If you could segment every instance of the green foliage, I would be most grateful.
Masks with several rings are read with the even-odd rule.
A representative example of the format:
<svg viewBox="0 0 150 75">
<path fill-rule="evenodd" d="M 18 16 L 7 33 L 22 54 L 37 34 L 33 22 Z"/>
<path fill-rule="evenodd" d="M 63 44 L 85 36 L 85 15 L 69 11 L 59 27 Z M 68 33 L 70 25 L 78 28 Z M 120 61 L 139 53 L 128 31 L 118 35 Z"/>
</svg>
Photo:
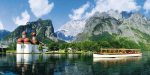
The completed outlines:
<svg viewBox="0 0 150 75">
<path fill-rule="evenodd" d="M 95 36 L 93 36 L 89 39 L 92 41 L 75 42 L 71 43 L 65 43 L 61 45 L 63 46 L 59 49 L 63 48 L 62 49 L 72 48 L 76 50 L 80 50 L 78 51 L 82 50 L 91 51 L 96 51 L 101 49 L 99 48 L 131 48 L 129 49 L 136 48 L 140 48 L 140 45 L 131 40 L 127 39 L 129 38 L 120 37 L 115 34 L 110 35 L 109 33 L 105 32 L 103 34 Z"/>
<path fill-rule="evenodd" d="M 137 37 L 138 36 L 141 37 L 139 35 L 142 35 L 141 39 L 143 39 L 147 40 L 148 43 L 150 43 L 150 35 L 147 34 L 142 32 L 141 31 L 137 29 L 131 28 L 133 30 L 137 33 L 138 33 Z"/>
<path fill-rule="evenodd" d="M 71 48 L 74 50 L 81 51 L 97 51 L 101 49 L 102 48 L 122 48 L 133 49 L 137 49 L 148 50 L 150 49 L 149 45 L 144 44 L 146 43 L 141 42 L 137 43 L 125 37 L 119 37 L 118 35 L 114 34 L 110 34 L 107 32 L 103 32 L 103 34 L 97 35 L 96 36 L 94 35 L 88 39 L 91 41 L 74 42 L 70 43 L 52 43 L 49 45 L 49 49 L 52 50 L 61 49 L 66 51 L 64 52 L 68 52 L 69 51 L 66 49 Z"/>
<path fill-rule="evenodd" d="M 68 53 L 68 51 L 69 50 L 65 49 L 65 53 Z"/>
<path fill-rule="evenodd" d="M 52 40 L 45 37 L 45 38 L 42 39 L 44 40 L 39 41 L 45 44 L 50 44 L 54 42 L 53 40 L 52 42 Z"/>
<path fill-rule="evenodd" d="M 40 43 L 39 48 L 39 50 L 42 51 L 43 49 L 42 45 Z"/>
<path fill-rule="evenodd" d="M 16 43 L 12 43 L 8 45 L 8 50 L 16 50 Z"/>
<path fill-rule="evenodd" d="M 150 50 L 150 44 L 146 44 L 142 42 L 139 42 L 140 48 L 145 51 L 146 50 Z"/>
<path fill-rule="evenodd" d="M 97 35 L 92 35 L 94 36 L 90 37 L 90 40 L 95 41 L 110 41 L 110 40 L 115 38 L 116 37 L 111 35 L 107 32 L 103 32 L 103 34 Z M 115 35 L 115 34 L 114 33 L 114 35 Z"/>
<path fill-rule="evenodd" d="M 59 43 L 56 42 L 52 42 L 52 43 L 48 45 L 48 49 L 51 50 L 59 50 Z"/>
</svg>

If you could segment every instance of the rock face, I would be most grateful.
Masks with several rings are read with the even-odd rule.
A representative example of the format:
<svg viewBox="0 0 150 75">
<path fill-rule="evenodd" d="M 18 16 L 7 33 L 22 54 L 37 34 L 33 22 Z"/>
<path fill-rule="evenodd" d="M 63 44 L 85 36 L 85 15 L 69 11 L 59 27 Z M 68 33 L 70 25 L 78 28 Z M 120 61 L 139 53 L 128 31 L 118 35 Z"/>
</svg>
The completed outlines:
<svg viewBox="0 0 150 75">
<path fill-rule="evenodd" d="M 6 30 L 0 30 L 0 39 L 2 39 L 6 36 L 10 34 L 10 32 Z"/>
<path fill-rule="evenodd" d="M 16 42 L 16 41 L 20 36 L 21 38 L 21 34 L 24 30 L 25 31 L 27 32 L 27 36 L 31 38 L 31 32 L 35 32 L 37 35 L 37 39 L 39 39 L 39 41 L 43 42 L 43 41 L 51 39 L 51 40 L 56 41 L 58 40 L 55 38 L 54 30 L 51 20 L 43 20 L 39 19 L 39 20 L 32 22 L 28 22 L 26 25 L 20 26 L 17 28 L 11 33 L 7 36 L 6 35 L 5 40 L 7 40 L 9 42 Z"/>
<path fill-rule="evenodd" d="M 83 41 L 90 40 L 90 38 L 94 36 L 98 36 L 106 32 L 112 35 L 115 34 L 117 38 L 118 37 L 127 37 L 127 38 L 136 42 L 138 42 L 136 43 L 143 41 L 141 42 L 147 43 L 149 42 L 150 36 L 150 21 L 145 17 L 138 13 L 131 14 L 131 16 L 127 18 L 121 18 L 119 19 L 112 16 L 107 13 L 96 13 L 95 15 L 89 18 L 86 22 L 85 27 L 82 33 L 81 33 L 76 36 L 76 40 L 74 41 Z"/>
<path fill-rule="evenodd" d="M 75 20 L 71 20 L 67 22 L 63 25 L 61 26 L 59 30 L 65 30 L 66 31 L 65 35 L 75 36 L 80 33 L 82 33 L 85 27 L 85 24 L 89 21 L 91 20 L 86 20 L 92 17 L 89 16 L 89 17 L 81 19 Z M 97 12 L 93 15 L 96 17 L 104 16 L 103 17 L 105 16 L 106 17 L 110 16 L 116 19 L 117 20 L 121 19 L 119 20 L 130 17 L 132 13 L 131 12 L 127 12 L 123 11 L 122 13 L 117 12 L 119 11 L 110 10 L 106 13 L 103 13 L 99 14 L 99 12 Z"/>
<path fill-rule="evenodd" d="M 77 36 L 76 35 L 81 32 L 82 32 L 85 26 L 85 20 L 72 20 L 68 22 L 63 25 L 62 24 L 62 28 L 61 26 L 59 30 L 65 30 L 66 31 L 65 35 Z"/>
<path fill-rule="evenodd" d="M 58 39 L 68 42 L 71 42 L 74 38 L 74 36 L 69 35 L 65 35 L 65 31 L 61 30 L 62 31 L 58 31 L 54 33 L 56 34 Z"/>
</svg>

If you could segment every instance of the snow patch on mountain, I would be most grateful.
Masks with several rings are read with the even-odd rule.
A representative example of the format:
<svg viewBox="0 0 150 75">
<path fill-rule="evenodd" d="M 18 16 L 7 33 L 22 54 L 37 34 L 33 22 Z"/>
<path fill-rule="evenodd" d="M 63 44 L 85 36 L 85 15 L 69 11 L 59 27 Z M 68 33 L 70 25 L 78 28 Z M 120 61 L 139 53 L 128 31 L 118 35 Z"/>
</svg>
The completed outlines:
<svg viewBox="0 0 150 75">
<path fill-rule="evenodd" d="M 65 33 L 63 34 L 68 35 L 76 36 L 77 34 L 82 32 L 85 26 L 85 22 L 86 24 L 85 20 L 72 20 L 70 21 L 69 21 L 62 26 L 58 31 L 61 30 L 65 30 Z"/>
</svg>

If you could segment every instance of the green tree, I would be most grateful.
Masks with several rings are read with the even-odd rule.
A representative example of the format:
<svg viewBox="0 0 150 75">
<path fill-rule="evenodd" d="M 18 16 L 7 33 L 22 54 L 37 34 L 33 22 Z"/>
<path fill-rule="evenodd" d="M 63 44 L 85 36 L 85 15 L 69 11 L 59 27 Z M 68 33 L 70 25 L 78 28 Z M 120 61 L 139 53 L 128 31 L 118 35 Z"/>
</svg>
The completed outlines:
<svg viewBox="0 0 150 75">
<path fill-rule="evenodd" d="M 42 44 L 39 44 L 39 50 L 42 51 L 43 49 Z"/>
</svg>

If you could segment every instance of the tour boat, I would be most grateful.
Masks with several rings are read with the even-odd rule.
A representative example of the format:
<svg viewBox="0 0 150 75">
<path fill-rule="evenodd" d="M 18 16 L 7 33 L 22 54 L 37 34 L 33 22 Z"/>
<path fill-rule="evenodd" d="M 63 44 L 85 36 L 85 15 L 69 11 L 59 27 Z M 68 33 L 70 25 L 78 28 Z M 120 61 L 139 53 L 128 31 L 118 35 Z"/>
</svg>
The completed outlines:
<svg viewBox="0 0 150 75">
<path fill-rule="evenodd" d="M 127 57 L 137 57 L 142 56 L 142 54 L 140 50 L 141 49 L 101 49 L 100 51 L 93 54 L 93 57 L 96 58 L 114 58 Z"/>
<path fill-rule="evenodd" d="M 139 57 L 131 57 L 119 58 L 121 57 L 117 58 L 93 58 L 93 62 L 100 62 L 104 63 L 109 62 L 107 63 L 116 62 L 122 62 L 133 61 L 137 61 L 141 59 L 143 57 L 137 56 Z"/>
</svg>

